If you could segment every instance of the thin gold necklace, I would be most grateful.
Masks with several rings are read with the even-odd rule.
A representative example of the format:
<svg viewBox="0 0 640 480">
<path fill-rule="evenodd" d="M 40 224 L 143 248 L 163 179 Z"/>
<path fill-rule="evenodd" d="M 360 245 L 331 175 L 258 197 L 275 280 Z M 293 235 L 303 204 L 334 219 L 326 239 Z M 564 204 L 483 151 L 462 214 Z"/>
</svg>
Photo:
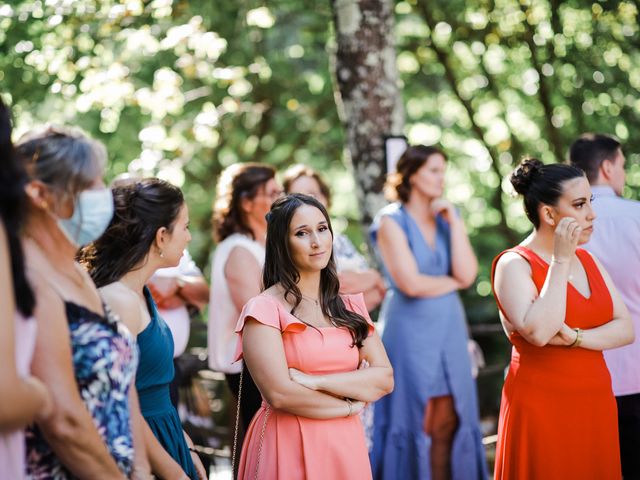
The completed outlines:
<svg viewBox="0 0 640 480">
<path fill-rule="evenodd" d="M 319 299 L 314 299 L 310 297 L 308 297 L 300 292 L 301 295 L 303 299 L 313 303 L 317 306 L 319 306 Z"/>
</svg>

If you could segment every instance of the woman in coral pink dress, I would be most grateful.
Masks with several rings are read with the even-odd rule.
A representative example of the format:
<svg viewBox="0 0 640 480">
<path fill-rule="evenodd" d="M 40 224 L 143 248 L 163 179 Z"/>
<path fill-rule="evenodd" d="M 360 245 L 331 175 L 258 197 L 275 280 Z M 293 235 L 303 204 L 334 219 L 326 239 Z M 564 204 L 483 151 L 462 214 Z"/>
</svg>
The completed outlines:
<svg viewBox="0 0 640 480">
<path fill-rule="evenodd" d="M 502 396 L 494 477 L 498 480 L 554 480 L 577 479 L 610 480 L 621 478 L 616 407 L 610 377 L 601 350 L 622 346 L 633 341 L 633 329 L 628 312 L 609 276 L 596 259 L 578 246 L 588 241 L 592 231 L 595 214 L 591 206 L 591 191 L 584 173 L 573 166 L 557 164 L 546 165 L 529 158 L 512 174 L 511 181 L 517 192 L 523 195 L 527 215 L 535 227 L 534 232 L 519 245 L 500 254 L 494 262 L 494 291 L 505 330 L 513 346 L 512 357 Z"/>
<path fill-rule="evenodd" d="M 238 350 L 263 396 L 263 404 L 255 416 L 246 435 L 239 466 L 239 479 L 284 480 L 371 479 L 371 472 L 363 428 L 358 414 L 367 403 L 375 401 L 393 389 L 393 374 L 388 358 L 368 316 L 362 295 L 338 295 L 339 285 L 332 253 L 333 234 L 327 212 L 317 200 L 307 195 L 294 194 L 275 201 L 269 214 L 263 283 L 265 290 L 247 303 L 239 319 L 237 330 L 241 337 Z"/>
</svg>

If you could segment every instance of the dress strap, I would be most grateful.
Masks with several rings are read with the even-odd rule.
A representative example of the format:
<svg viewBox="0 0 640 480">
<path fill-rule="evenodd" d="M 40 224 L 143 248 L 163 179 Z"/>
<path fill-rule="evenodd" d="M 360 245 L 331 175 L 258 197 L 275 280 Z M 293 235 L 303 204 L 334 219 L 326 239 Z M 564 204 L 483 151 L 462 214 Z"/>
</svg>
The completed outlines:
<svg viewBox="0 0 640 480">
<path fill-rule="evenodd" d="M 593 291 L 601 288 L 608 291 L 607 285 L 597 264 L 592 254 L 584 249 L 578 248 L 576 250 L 576 254 L 582 264 L 588 278 L 591 289 L 591 295 L 593 298 Z"/>
</svg>

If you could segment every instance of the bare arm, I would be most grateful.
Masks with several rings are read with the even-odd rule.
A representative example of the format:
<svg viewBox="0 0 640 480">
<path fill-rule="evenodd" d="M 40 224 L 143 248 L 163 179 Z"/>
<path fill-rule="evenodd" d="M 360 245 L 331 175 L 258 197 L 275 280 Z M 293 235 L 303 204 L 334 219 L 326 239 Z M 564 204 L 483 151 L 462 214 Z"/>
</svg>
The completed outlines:
<svg viewBox="0 0 640 480">
<path fill-rule="evenodd" d="M 633 324 L 627 308 L 609 275 L 597 258 L 593 257 L 604 279 L 612 299 L 613 307 L 613 316 L 612 320 L 603 325 L 595 328 L 583 330 L 582 339 L 579 346 L 582 348 L 600 351 L 615 348 L 632 343 L 635 337 Z M 554 339 L 553 344 L 569 346 L 577 339 L 577 333 L 565 324 Z"/>
<path fill-rule="evenodd" d="M 35 315 L 39 327 L 32 367 L 33 373 L 47 385 L 52 395 L 54 406 L 53 414 L 48 418 L 38 423 L 48 443 L 61 462 L 76 476 L 81 478 L 122 479 L 123 477 L 97 430 L 92 418 L 80 396 L 74 374 L 70 344 L 70 337 L 63 302 L 48 286 L 40 285 L 37 291 L 37 304 Z"/>
<path fill-rule="evenodd" d="M 380 274 L 373 269 L 362 271 L 340 271 L 338 274 L 340 285 L 340 293 L 347 294 L 364 293 L 366 307 L 369 311 L 374 310 L 382 301 L 385 295 L 386 287 Z"/>
<path fill-rule="evenodd" d="M 135 401 L 131 408 L 132 422 L 138 429 L 137 433 L 143 439 L 144 447 L 152 472 L 161 478 L 172 479 L 187 478 L 180 465 L 169 455 L 156 438 L 140 411 L 136 390 Z M 141 316 L 140 301 L 136 294 L 121 285 L 111 284 L 100 289 L 101 295 L 135 337 L 139 334 L 143 327 L 143 320 Z M 130 387 L 135 391 L 135 383 Z"/>
<path fill-rule="evenodd" d="M 243 343 L 244 359 L 257 386 L 269 405 L 278 410 L 309 418 L 320 419 L 329 419 L 349 416 L 350 411 L 353 415 L 363 408 L 364 404 L 360 402 L 354 403 L 351 410 L 347 402 L 325 393 L 312 390 L 301 385 L 290 379 L 280 331 L 275 328 L 262 324 L 248 316 L 244 328 L 242 338 Z"/>
<path fill-rule="evenodd" d="M 132 477 L 134 480 L 139 478 L 143 479 L 148 478 L 151 474 L 151 469 L 146 452 L 142 417 L 140 414 L 137 392 L 135 388 L 135 377 L 129 391 L 129 405 L 135 458 L 134 459 L 134 471 Z"/>
<path fill-rule="evenodd" d="M 530 343 L 537 346 L 544 346 L 558 333 L 565 321 L 568 271 L 570 266 L 568 262 L 560 264 L 553 262 L 549 268 L 545 282 L 539 296 L 536 287 L 531 277 L 531 270 L 527 261 L 515 253 L 508 252 L 501 257 L 496 267 L 494 285 L 495 293 L 501 304 L 506 318 L 502 316 L 503 321 L 507 329 L 511 331 L 516 330 Z"/>
<path fill-rule="evenodd" d="M 451 256 L 452 277 L 459 282 L 461 288 L 468 288 L 473 284 L 476 278 L 478 270 L 478 264 L 477 259 L 473 250 L 463 221 L 457 214 L 453 206 L 448 202 L 449 207 L 444 217 L 450 226 Z"/>
<path fill-rule="evenodd" d="M 3 399 L 0 403 L 0 431 L 7 432 L 24 427 L 30 423 L 38 416 L 45 417 L 51 413 L 51 399 L 49 393 L 43 383 L 33 377 L 22 378 L 17 373 L 15 358 L 15 343 L 14 316 L 15 312 L 14 293 L 11 275 L 11 264 L 9 256 L 7 239 L 4 228 L 0 222 L 0 299 L 0 329 L 1 333 L 0 338 L 0 383 Z"/>
<path fill-rule="evenodd" d="M 244 247 L 238 246 L 233 248 L 228 257 L 224 270 L 224 274 L 227 281 L 232 300 L 238 311 L 241 311 L 244 305 L 252 298 L 260 293 L 260 285 L 262 272 L 260 266 L 253 255 Z"/>
<path fill-rule="evenodd" d="M 294 369 L 290 369 L 292 378 L 308 388 L 326 392 L 336 396 L 354 399 L 366 402 L 373 402 L 392 391 L 394 386 L 393 371 L 390 363 L 378 334 L 375 332 L 365 340 L 360 351 L 361 360 L 365 360 L 369 364 L 368 368 L 363 368 L 348 372 L 320 375 L 305 374 Z"/>
<path fill-rule="evenodd" d="M 503 255 L 496 266 L 494 285 L 495 293 L 501 304 L 507 319 L 502 317 L 507 329 L 515 329 L 528 341 L 537 346 L 543 346 L 550 342 L 565 324 L 568 278 L 571 260 L 574 256 L 581 229 L 575 220 L 569 217 L 560 219 L 554 235 L 554 250 L 553 259 L 549 267 L 545 281 L 539 295 L 531 276 L 531 270 L 529 264 L 517 254 L 511 252 Z"/>
<path fill-rule="evenodd" d="M 384 263 L 390 275 L 400 290 L 406 295 L 412 297 L 434 297 L 446 294 L 459 289 L 461 285 L 457 280 L 450 276 L 432 276 L 421 274 L 418 270 L 416 262 L 405 235 L 401 228 L 390 217 L 382 217 L 378 233 L 378 245 Z"/>
</svg>

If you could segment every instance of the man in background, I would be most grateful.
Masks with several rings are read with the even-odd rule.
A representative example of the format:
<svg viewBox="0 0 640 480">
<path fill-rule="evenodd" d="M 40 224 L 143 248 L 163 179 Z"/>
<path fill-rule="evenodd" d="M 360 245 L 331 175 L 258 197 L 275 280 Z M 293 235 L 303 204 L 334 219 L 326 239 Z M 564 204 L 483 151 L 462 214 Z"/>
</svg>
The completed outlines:
<svg viewBox="0 0 640 480">
<path fill-rule="evenodd" d="M 581 136 L 570 146 L 569 159 L 571 164 L 584 170 L 591 185 L 593 196 L 593 207 L 597 216 L 594 222 L 594 230 L 590 240 L 584 247 L 599 259 L 612 278 L 630 312 L 635 329 L 636 339 L 632 344 L 603 352 L 612 378 L 612 385 L 618 408 L 618 420 L 623 478 L 628 479 L 640 479 L 640 374 L 640 202 L 622 198 L 625 181 L 625 157 L 618 141 L 608 135 L 587 133 Z"/>
</svg>

